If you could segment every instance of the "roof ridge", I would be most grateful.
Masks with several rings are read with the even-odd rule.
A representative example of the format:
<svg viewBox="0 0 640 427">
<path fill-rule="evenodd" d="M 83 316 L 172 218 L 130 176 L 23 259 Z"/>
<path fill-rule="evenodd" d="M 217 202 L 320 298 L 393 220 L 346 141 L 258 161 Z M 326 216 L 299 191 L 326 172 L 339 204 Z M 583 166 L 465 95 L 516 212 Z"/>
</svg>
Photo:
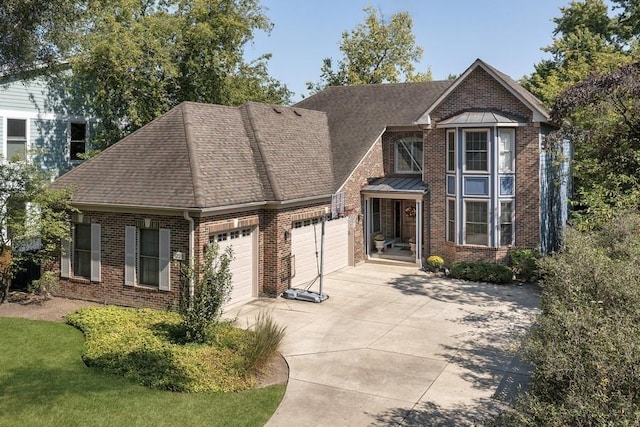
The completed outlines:
<svg viewBox="0 0 640 427">
<path fill-rule="evenodd" d="M 199 159 L 191 136 L 191 129 L 190 131 L 191 122 L 187 113 L 187 107 L 188 103 L 185 102 L 180 105 L 182 112 L 182 119 L 185 136 L 185 140 L 189 162 L 193 188 L 194 202 L 195 200 L 196 207 L 205 207 L 205 202 L 204 191 L 201 182 Z"/>
<path fill-rule="evenodd" d="M 282 200 L 282 195 L 275 176 L 274 175 L 274 166 L 269 157 L 263 148 L 263 138 L 256 126 L 256 121 L 251 110 L 251 103 L 245 103 L 243 106 L 246 112 L 249 126 L 250 129 L 253 134 L 265 171 L 275 200 Z"/>
</svg>

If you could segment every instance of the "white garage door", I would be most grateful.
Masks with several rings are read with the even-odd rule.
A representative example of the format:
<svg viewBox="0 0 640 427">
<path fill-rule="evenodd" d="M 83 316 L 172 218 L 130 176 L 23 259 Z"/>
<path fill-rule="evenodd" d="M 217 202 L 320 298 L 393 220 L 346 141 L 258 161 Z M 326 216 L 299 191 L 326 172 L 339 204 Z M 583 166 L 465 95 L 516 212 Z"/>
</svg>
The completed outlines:
<svg viewBox="0 0 640 427">
<path fill-rule="evenodd" d="M 256 272 L 254 234 L 254 230 L 250 228 L 242 229 L 218 233 L 215 236 L 215 240 L 220 244 L 221 251 L 230 246 L 232 246 L 234 259 L 231 263 L 230 268 L 233 287 L 229 304 L 234 304 L 250 298 L 254 295 L 255 282 Z"/>
<path fill-rule="evenodd" d="M 318 274 L 321 239 L 321 224 L 308 224 L 298 228 L 293 228 L 291 233 L 292 243 L 292 287 L 299 287 L 309 284 Z M 324 263 L 324 274 L 330 273 L 348 265 L 348 217 L 325 222 Z"/>
</svg>

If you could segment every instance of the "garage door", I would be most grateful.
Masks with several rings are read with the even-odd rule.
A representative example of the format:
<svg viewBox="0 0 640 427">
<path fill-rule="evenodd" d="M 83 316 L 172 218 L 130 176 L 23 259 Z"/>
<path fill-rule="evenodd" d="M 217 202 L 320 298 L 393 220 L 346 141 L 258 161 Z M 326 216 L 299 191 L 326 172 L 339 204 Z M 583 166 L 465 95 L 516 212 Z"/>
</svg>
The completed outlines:
<svg viewBox="0 0 640 427">
<path fill-rule="evenodd" d="M 230 268 L 233 287 L 229 304 L 234 304 L 251 298 L 254 294 L 256 272 L 254 234 L 254 229 L 249 228 L 241 229 L 218 233 L 215 235 L 215 239 L 219 244 L 222 251 L 231 245 L 235 259 L 231 262 Z"/>
<path fill-rule="evenodd" d="M 315 224 L 308 222 L 295 224 L 298 228 L 292 228 L 292 287 L 308 285 L 318 274 L 321 237 L 321 225 L 319 221 Z M 324 274 L 330 273 L 348 265 L 348 217 L 325 222 Z"/>
</svg>

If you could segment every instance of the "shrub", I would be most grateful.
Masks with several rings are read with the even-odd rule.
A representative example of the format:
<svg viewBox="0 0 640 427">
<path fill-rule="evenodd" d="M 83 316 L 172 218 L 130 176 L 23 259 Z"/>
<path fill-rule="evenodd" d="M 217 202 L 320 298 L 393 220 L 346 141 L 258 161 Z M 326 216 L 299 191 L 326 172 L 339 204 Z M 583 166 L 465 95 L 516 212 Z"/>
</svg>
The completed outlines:
<svg viewBox="0 0 640 427">
<path fill-rule="evenodd" d="M 180 392 L 225 391 L 239 391 L 253 386 L 253 376 L 243 369 L 246 363 L 241 352 L 236 349 L 246 348 L 250 335 L 226 322 L 217 323 L 216 335 L 223 339 L 206 345 L 196 344 L 182 345 L 173 341 L 174 332 L 181 327 L 182 319 L 179 314 L 148 309 L 127 309 L 116 307 L 85 308 L 67 316 L 68 323 L 81 329 L 85 335 L 85 346 L 82 358 L 88 366 L 102 368 L 109 372 L 122 376 L 147 387 Z"/>
<path fill-rule="evenodd" d="M 232 288 L 232 276 L 230 270 L 230 264 L 233 259 L 233 255 L 230 247 L 222 253 L 218 244 L 214 243 L 207 248 L 204 255 L 204 259 L 194 272 L 187 268 L 183 277 L 185 282 L 183 286 L 183 293 L 180 306 L 180 311 L 183 317 L 184 338 L 189 342 L 204 343 L 207 339 L 207 332 L 210 326 L 216 323 L 220 318 L 224 304 L 229 301 Z M 194 283 L 194 295 L 190 295 L 189 283 L 192 279 Z"/>
<path fill-rule="evenodd" d="M 511 283 L 513 280 L 513 273 L 511 269 L 505 265 L 476 262 L 462 262 L 458 261 L 453 263 L 450 272 L 450 277 L 473 281 L 501 284 Z"/>
<path fill-rule="evenodd" d="M 525 426 L 552 425 L 640 425 L 640 337 L 640 278 L 637 265 L 640 255 L 640 217 L 636 214 L 619 215 L 604 229 L 594 232 L 579 232 L 571 229 L 566 232 L 565 247 L 562 252 L 539 261 L 546 273 L 542 286 L 541 306 L 542 312 L 525 343 L 525 357 L 534 367 L 530 392 L 521 398 L 514 409 L 503 416 L 502 425 Z"/>
<path fill-rule="evenodd" d="M 285 335 L 286 327 L 280 327 L 274 321 L 271 315 L 261 312 L 256 319 L 256 324 L 247 345 L 247 349 L 245 354 L 246 364 L 246 369 L 254 372 L 259 371 L 278 349 L 281 342 Z"/>
<path fill-rule="evenodd" d="M 514 273 L 517 279 L 530 283 L 539 281 L 541 277 L 541 271 L 538 265 L 538 261 L 543 257 L 539 250 L 532 249 L 523 249 L 515 248 L 508 251 L 508 262 Z"/>
</svg>

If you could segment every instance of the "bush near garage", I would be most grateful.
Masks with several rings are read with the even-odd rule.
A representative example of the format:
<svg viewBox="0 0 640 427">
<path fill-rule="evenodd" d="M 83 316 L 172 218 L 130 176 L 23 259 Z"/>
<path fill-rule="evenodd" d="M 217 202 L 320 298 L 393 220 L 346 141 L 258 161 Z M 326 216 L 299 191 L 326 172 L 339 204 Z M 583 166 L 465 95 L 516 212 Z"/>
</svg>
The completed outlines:
<svg viewBox="0 0 640 427">
<path fill-rule="evenodd" d="M 271 331 L 279 329 L 267 315 L 259 319 L 254 331 L 246 331 L 235 327 L 229 322 L 222 321 L 210 326 L 207 334 L 208 340 L 204 343 L 184 343 L 183 317 L 178 313 L 147 309 L 131 309 L 116 307 L 85 308 L 67 316 L 67 322 L 83 331 L 85 335 L 84 362 L 91 367 L 98 367 L 148 387 L 179 392 L 208 392 L 245 390 L 255 386 L 255 375 L 261 364 L 275 352 L 282 338 L 274 339 Z M 261 350 L 261 360 L 255 360 L 253 346 L 257 342 L 269 342 Z M 265 322 L 269 325 L 267 332 L 263 331 Z"/>
<path fill-rule="evenodd" d="M 455 278 L 479 282 L 483 282 L 501 284 L 507 284 L 513 282 L 513 273 L 511 269 L 505 265 L 475 262 L 469 262 L 457 261 L 452 263 L 449 276 Z"/>
<path fill-rule="evenodd" d="M 495 425 L 522 426 L 571 426 L 640 425 L 640 304 L 640 216 L 636 213 L 619 214 L 606 228 L 593 232 L 567 231 L 564 251 L 540 261 L 546 275 L 542 283 L 541 314 L 525 343 L 525 359 L 534 366 L 530 391 L 520 399 L 514 410 L 502 415 Z"/>
</svg>

